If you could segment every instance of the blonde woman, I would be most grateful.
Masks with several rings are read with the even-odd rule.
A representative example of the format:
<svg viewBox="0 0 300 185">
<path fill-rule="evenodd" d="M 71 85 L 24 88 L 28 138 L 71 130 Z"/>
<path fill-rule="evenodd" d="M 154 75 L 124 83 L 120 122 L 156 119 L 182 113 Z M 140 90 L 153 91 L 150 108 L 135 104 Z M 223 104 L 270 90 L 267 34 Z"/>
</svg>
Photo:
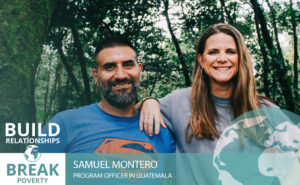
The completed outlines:
<svg viewBox="0 0 300 185">
<path fill-rule="evenodd" d="M 233 26 L 226 24 L 215 24 L 206 29 L 202 34 L 198 42 L 197 53 L 194 71 L 193 87 L 177 90 L 163 98 L 159 99 L 159 103 L 151 98 L 143 101 L 140 120 L 140 129 L 151 135 L 153 131 L 153 120 L 155 120 L 155 134 L 159 132 L 160 123 L 165 128 L 164 122 L 174 135 L 176 142 L 176 152 L 188 152 L 213 153 L 218 138 L 222 132 L 231 122 L 234 119 L 246 112 L 267 106 L 276 107 L 275 105 L 262 96 L 257 93 L 250 56 L 241 33 Z M 160 114 L 160 108 L 164 119 L 163 121 Z"/>
</svg>

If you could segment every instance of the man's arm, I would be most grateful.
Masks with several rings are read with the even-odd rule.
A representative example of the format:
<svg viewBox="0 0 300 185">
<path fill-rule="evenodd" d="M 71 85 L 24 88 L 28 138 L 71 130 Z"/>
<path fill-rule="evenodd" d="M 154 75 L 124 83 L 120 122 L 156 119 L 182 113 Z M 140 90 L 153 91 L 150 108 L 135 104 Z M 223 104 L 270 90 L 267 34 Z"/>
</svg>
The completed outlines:
<svg viewBox="0 0 300 185">
<path fill-rule="evenodd" d="M 144 130 L 150 136 L 154 135 L 153 134 L 153 125 L 154 123 L 155 130 L 155 134 L 159 134 L 160 128 L 161 125 L 163 128 L 167 128 L 162 118 L 161 112 L 160 111 L 160 107 L 159 103 L 157 99 L 150 97 L 146 97 L 148 98 L 145 98 L 137 104 L 136 103 L 136 108 L 141 109 L 140 116 L 139 126 L 141 131 Z"/>
<path fill-rule="evenodd" d="M 43 153 L 64 153 L 68 151 L 66 151 L 67 145 L 67 133 L 66 129 L 64 125 L 64 122 L 62 118 L 63 114 L 59 113 L 56 115 L 43 127 L 42 132 L 46 134 L 46 136 L 41 136 L 38 138 L 42 141 L 36 145 L 39 147 L 39 151 Z M 59 130 L 59 131 L 58 135 L 53 136 L 49 136 L 49 132 L 51 131 L 53 133 L 57 133 L 57 130 Z M 58 127 L 59 128 L 50 126 L 53 125 L 50 123 L 55 123 Z"/>
</svg>

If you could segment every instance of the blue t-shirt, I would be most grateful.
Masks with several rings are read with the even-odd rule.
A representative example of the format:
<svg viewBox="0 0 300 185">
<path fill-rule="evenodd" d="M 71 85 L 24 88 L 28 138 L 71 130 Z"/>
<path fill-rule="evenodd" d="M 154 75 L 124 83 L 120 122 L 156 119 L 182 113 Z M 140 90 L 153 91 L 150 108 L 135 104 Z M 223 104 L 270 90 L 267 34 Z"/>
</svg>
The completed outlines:
<svg viewBox="0 0 300 185">
<path fill-rule="evenodd" d="M 143 132 L 139 130 L 139 113 L 132 117 L 121 117 L 112 115 L 104 112 L 96 103 L 76 109 L 68 110 L 56 114 L 44 127 L 42 133 L 49 133 L 49 123 L 56 123 L 59 127 L 60 131 L 57 136 L 45 136 L 43 139 L 46 144 L 38 144 L 40 152 L 55 153 L 132 153 L 168 153 L 175 152 L 175 142 L 171 134 L 168 129 L 162 129 L 159 135 L 154 135 L 150 137 Z M 52 133 L 57 132 L 56 127 L 53 126 Z"/>
</svg>

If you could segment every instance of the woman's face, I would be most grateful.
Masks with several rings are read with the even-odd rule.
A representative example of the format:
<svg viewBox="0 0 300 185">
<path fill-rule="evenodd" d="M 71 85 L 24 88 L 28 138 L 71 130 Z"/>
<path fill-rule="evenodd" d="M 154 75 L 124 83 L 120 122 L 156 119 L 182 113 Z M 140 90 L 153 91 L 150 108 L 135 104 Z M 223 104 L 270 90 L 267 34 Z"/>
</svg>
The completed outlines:
<svg viewBox="0 0 300 185">
<path fill-rule="evenodd" d="M 236 74 L 238 70 L 238 53 L 237 49 L 236 44 L 233 37 L 229 35 L 222 33 L 218 33 L 211 36 L 206 40 L 204 52 L 202 55 L 198 53 L 198 61 L 205 72 L 210 78 L 210 83 L 212 86 L 217 84 L 220 85 L 227 85 Z"/>
</svg>

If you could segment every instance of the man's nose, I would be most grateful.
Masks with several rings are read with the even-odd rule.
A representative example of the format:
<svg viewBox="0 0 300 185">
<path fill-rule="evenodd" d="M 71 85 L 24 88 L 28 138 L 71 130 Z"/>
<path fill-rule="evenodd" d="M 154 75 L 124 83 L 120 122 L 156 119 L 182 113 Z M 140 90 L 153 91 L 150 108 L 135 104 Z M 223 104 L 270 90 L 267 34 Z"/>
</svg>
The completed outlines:
<svg viewBox="0 0 300 185">
<path fill-rule="evenodd" d="M 118 66 L 115 71 L 115 75 L 114 73 L 115 78 L 120 79 L 126 78 L 127 76 L 126 70 L 121 66 Z"/>
</svg>

